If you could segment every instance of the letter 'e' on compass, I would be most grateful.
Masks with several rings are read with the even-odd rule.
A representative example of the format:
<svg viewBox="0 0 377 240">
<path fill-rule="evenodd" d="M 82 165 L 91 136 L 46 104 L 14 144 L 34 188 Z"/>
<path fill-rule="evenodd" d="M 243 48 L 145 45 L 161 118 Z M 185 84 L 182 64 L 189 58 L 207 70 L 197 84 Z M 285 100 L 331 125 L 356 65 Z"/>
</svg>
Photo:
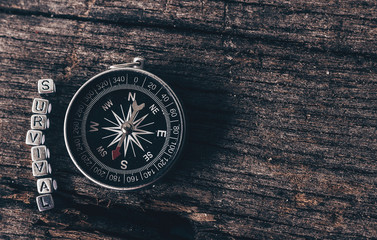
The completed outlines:
<svg viewBox="0 0 377 240">
<path fill-rule="evenodd" d="M 112 66 L 110 70 L 101 73 L 91 78 L 76 92 L 69 105 L 65 116 L 64 127 L 64 137 L 68 152 L 75 166 L 89 179 L 102 186 L 119 190 L 134 190 L 150 185 L 162 177 L 177 160 L 183 148 L 185 133 L 185 119 L 181 103 L 174 92 L 162 79 L 140 68 L 144 65 L 144 60 L 140 58 L 135 58 L 133 63 L 123 64 Z"/>
</svg>

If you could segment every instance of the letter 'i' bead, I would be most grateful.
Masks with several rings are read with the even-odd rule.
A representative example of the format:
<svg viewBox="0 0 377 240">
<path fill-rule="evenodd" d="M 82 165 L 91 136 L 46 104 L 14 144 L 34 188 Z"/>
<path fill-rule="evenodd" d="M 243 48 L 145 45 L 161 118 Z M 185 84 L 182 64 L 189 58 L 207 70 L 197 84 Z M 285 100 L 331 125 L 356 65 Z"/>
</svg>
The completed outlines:
<svg viewBox="0 0 377 240">
<path fill-rule="evenodd" d="M 36 130 L 28 130 L 27 133 L 26 137 L 26 141 L 25 141 L 27 145 L 39 145 L 44 144 L 45 140 L 45 137 L 42 131 Z"/>
<path fill-rule="evenodd" d="M 44 145 L 39 145 L 41 146 L 35 146 L 31 148 L 31 155 L 32 161 L 45 160 L 50 158 L 50 153 L 48 148 Z"/>
<path fill-rule="evenodd" d="M 32 108 L 32 113 L 39 114 L 47 114 L 51 112 L 52 107 L 48 100 L 39 98 L 35 98 L 33 101 Z"/>
<path fill-rule="evenodd" d="M 40 79 L 42 80 L 38 80 L 38 93 L 41 95 L 51 95 L 55 94 L 56 90 L 56 87 L 54 81 L 51 79 Z"/>
<path fill-rule="evenodd" d="M 40 212 L 52 209 L 54 208 L 54 202 L 51 194 L 44 194 L 46 195 L 41 195 L 36 197 L 36 200 L 38 208 Z"/>
</svg>

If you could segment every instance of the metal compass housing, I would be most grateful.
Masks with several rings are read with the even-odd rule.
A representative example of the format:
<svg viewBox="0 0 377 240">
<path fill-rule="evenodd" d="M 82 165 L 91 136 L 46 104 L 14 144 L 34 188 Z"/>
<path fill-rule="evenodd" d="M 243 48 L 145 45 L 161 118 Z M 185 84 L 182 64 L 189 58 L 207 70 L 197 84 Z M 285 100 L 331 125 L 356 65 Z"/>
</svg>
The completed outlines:
<svg viewBox="0 0 377 240">
<path fill-rule="evenodd" d="M 166 173 L 177 159 L 183 146 L 185 131 L 185 120 L 182 107 L 176 95 L 166 83 L 156 76 L 142 69 L 145 61 L 141 58 L 135 58 L 133 63 L 112 66 L 110 70 L 100 73 L 89 80 L 76 92 L 69 105 L 66 113 L 64 125 L 64 135 L 66 147 L 71 158 L 78 169 L 88 178 L 101 186 L 121 190 L 133 190 L 152 184 Z"/>
</svg>

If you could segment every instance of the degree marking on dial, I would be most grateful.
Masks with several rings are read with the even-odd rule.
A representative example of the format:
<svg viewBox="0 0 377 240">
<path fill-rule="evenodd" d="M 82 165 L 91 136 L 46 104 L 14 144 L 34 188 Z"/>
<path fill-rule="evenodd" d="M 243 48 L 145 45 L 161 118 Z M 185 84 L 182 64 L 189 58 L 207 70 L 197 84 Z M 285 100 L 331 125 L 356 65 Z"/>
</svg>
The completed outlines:
<svg viewBox="0 0 377 240">
<path fill-rule="evenodd" d="M 172 120 L 171 123 L 180 121 L 178 120 Z"/>
<path fill-rule="evenodd" d="M 143 87 L 147 78 L 146 76 L 143 82 L 142 87 Z"/>
<path fill-rule="evenodd" d="M 166 107 L 168 107 L 174 103 L 172 101 L 171 103 L 165 106 Z"/>
<path fill-rule="evenodd" d="M 156 93 L 155 95 L 157 96 L 157 95 L 161 90 L 163 87 L 161 87 Z"/>
<path fill-rule="evenodd" d="M 109 82 L 111 87 L 112 87 L 112 83 L 110 79 L 108 79 L 108 83 Z"/>
<path fill-rule="evenodd" d="M 91 166 L 90 170 L 92 170 L 92 167 L 93 169 L 95 165 L 96 167 L 97 163 L 95 163 Z"/>
<path fill-rule="evenodd" d="M 157 171 L 161 170 L 155 165 L 155 162 L 153 165 L 156 169 Z"/>
<path fill-rule="evenodd" d="M 84 151 L 79 153 L 79 155 L 81 155 L 85 153 L 87 153 L 87 151 L 85 149 Z"/>
</svg>

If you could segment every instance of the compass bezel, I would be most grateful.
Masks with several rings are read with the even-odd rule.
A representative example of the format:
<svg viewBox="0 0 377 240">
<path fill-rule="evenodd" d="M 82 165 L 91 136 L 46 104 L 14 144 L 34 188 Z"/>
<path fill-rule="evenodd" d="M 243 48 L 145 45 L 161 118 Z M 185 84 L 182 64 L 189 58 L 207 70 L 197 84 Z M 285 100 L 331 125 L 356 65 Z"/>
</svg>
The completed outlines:
<svg viewBox="0 0 377 240">
<path fill-rule="evenodd" d="M 69 155 L 74 164 L 84 176 L 93 182 L 103 187 L 116 190 L 129 191 L 135 190 L 139 189 L 144 188 L 153 184 L 167 174 L 169 171 L 175 164 L 180 157 L 184 147 L 186 138 L 186 120 L 185 113 L 183 109 L 182 105 L 179 99 L 175 93 L 170 87 L 167 83 L 157 76 L 149 72 L 142 69 L 134 68 L 115 68 L 100 73 L 92 77 L 88 80 L 76 91 L 69 104 L 67 108 L 64 120 L 64 137 L 65 145 L 67 149 Z M 70 145 L 68 137 L 68 117 L 71 112 L 72 107 L 79 95 L 90 83 L 94 81 L 98 78 L 104 75 L 109 73 L 118 72 L 125 71 L 143 74 L 151 78 L 160 83 L 163 88 L 173 97 L 173 100 L 176 104 L 177 108 L 180 117 L 181 131 L 178 142 L 178 148 L 176 152 L 170 157 L 168 166 L 158 173 L 158 176 L 154 177 L 151 181 L 145 182 L 144 181 L 140 184 L 135 186 L 129 187 L 120 187 L 105 183 L 98 180 L 94 178 L 84 169 L 80 166 L 73 153 L 70 148 Z"/>
</svg>

